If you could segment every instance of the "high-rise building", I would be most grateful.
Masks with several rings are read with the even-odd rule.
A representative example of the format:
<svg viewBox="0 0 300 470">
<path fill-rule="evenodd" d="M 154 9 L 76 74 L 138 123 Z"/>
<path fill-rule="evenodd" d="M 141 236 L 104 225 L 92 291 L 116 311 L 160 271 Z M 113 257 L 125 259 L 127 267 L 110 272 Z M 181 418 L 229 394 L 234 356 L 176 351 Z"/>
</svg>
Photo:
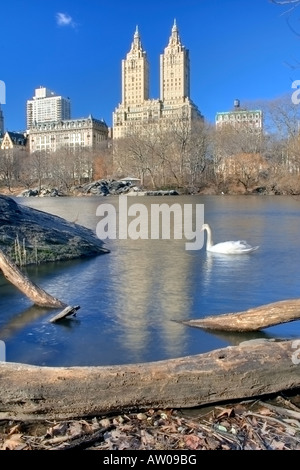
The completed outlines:
<svg viewBox="0 0 300 470">
<path fill-rule="evenodd" d="M 122 60 L 122 103 L 127 107 L 139 105 L 143 104 L 147 100 L 149 99 L 149 66 L 146 52 L 143 49 L 138 29 L 136 28 L 130 50 L 126 57 L 126 59 Z"/>
<path fill-rule="evenodd" d="M 1 108 L 1 103 L 0 106 L 0 139 L 4 134 L 4 117 L 3 112 Z"/>
<path fill-rule="evenodd" d="M 27 119 L 27 131 L 34 125 L 44 122 L 58 121 L 61 120 L 66 120 L 71 118 L 71 103 L 69 98 L 65 98 L 44 87 L 35 88 L 35 94 L 33 98 L 27 101 L 27 107 L 26 111 Z"/>
<path fill-rule="evenodd" d="M 164 51 L 164 53 L 160 55 L 160 98 L 162 102 L 170 104 L 175 103 L 179 104 L 190 97 L 190 65 L 189 52 L 182 44 L 176 22 L 174 22 L 168 44 Z"/>
<path fill-rule="evenodd" d="M 204 119 L 197 107 L 190 99 L 190 68 L 189 51 L 182 45 L 176 21 L 174 22 L 168 44 L 160 58 L 160 99 L 149 99 L 149 68 L 147 54 L 143 48 L 138 28 L 136 28 L 130 50 L 122 62 L 122 101 L 113 113 L 113 139 L 124 137 L 131 133 L 133 129 L 144 126 L 148 124 L 159 123 L 166 127 L 171 120 L 184 118 L 189 120 Z"/>
</svg>

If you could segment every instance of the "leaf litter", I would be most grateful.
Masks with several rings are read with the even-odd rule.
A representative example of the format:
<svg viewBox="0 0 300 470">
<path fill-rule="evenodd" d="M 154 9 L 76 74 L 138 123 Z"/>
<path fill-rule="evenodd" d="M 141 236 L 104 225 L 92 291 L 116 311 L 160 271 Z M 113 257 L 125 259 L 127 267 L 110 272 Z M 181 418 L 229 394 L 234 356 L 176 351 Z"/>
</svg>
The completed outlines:
<svg viewBox="0 0 300 470">
<path fill-rule="evenodd" d="M 281 394 L 270 400 L 247 400 L 232 404 L 209 406 L 191 409 L 170 409 L 166 410 L 152 409 L 140 412 L 133 412 L 109 416 L 97 416 L 88 419 L 82 418 L 60 421 L 0 421 L 0 450 L 194 450 L 300 450 L 300 395 L 286 396 Z"/>
</svg>

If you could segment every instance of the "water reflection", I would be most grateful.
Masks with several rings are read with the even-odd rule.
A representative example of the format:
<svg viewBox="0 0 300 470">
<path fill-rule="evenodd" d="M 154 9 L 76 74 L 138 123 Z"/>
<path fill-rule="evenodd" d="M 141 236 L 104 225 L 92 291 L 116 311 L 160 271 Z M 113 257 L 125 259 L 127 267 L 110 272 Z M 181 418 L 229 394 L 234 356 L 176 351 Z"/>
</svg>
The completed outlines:
<svg viewBox="0 0 300 470">
<path fill-rule="evenodd" d="M 122 324 L 122 335 L 120 339 L 131 351 L 139 352 L 145 350 L 151 342 L 154 328 L 157 332 L 156 341 L 161 341 L 168 355 L 180 355 L 183 351 L 186 337 L 184 328 L 171 320 L 181 319 L 185 312 L 189 312 L 191 301 L 191 294 L 189 282 L 189 257 L 183 255 L 184 243 L 169 243 L 166 239 L 163 243 L 150 243 L 146 241 L 136 241 L 134 249 L 127 248 L 122 251 L 111 266 L 110 274 L 114 279 L 117 275 L 118 283 L 117 296 L 115 300 L 115 318 L 117 322 Z"/>
<path fill-rule="evenodd" d="M 256 339 L 269 339 L 274 338 L 274 335 L 270 334 L 266 331 L 244 332 L 235 332 L 215 330 L 208 330 L 211 334 L 220 339 L 231 345 L 239 345 L 241 342 Z"/>
<path fill-rule="evenodd" d="M 26 326 L 38 319 L 42 319 L 42 318 L 49 313 L 49 309 L 41 307 L 35 306 L 33 305 L 28 308 L 22 312 L 19 313 L 15 316 L 9 319 L 6 323 L 2 323 L 0 330 L 0 337 L 2 340 L 6 340 L 12 337 Z"/>
<path fill-rule="evenodd" d="M 47 322 L 59 312 L 58 311 L 32 305 L 32 306 L 10 319 L 6 322 L 2 323 L 0 330 L 0 338 L 3 340 L 8 340 L 21 331 L 26 327 L 31 324 L 37 320 L 44 320 L 46 316 Z M 80 320 L 74 316 L 71 318 L 66 318 L 61 320 L 56 324 L 68 329 L 73 328 L 80 325 Z"/>
</svg>

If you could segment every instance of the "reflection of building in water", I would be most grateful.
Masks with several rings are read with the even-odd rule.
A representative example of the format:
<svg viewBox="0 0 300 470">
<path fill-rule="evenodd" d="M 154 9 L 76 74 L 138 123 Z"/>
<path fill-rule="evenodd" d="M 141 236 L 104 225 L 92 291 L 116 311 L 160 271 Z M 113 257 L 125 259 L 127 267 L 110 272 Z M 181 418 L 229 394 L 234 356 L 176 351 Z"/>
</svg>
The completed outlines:
<svg viewBox="0 0 300 470">
<path fill-rule="evenodd" d="M 115 312 L 118 317 L 117 321 L 123 328 L 122 344 L 136 354 L 144 350 L 146 345 L 153 336 L 152 328 L 160 331 L 159 348 L 165 350 L 167 354 L 172 357 L 180 356 L 183 352 L 187 329 L 173 320 L 183 320 L 188 313 L 190 308 L 189 275 L 189 266 L 191 259 L 186 253 L 184 249 L 185 240 L 152 240 L 131 240 L 117 241 L 121 246 L 120 254 L 115 258 L 116 263 L 111 266 L 110 278 L 118 277 L 119 287 L 118 296 L 115 300 Z M 153 348 L 159 346 L 154 344 Z"/>
</svg>

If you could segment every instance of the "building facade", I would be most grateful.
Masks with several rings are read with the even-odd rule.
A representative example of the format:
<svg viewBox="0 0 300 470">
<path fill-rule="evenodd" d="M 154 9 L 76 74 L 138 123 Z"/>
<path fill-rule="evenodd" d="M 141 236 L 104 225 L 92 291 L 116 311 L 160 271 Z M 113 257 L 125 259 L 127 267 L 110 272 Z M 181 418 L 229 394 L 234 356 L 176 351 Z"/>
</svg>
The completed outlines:
<svg viewBox="0 0 300 470">
<path fill-rule="evenodd" d="M 27 101 L 26 111 L 27 125 L 27 131 L 34 125 L 45 122 L 50 122 L 71 119 L 71 102 L 69 98 L 65 98 L 56 94 L 56 93 L 44 87 L 35 88 L 35 94 L 33 98 Z"/>
<path fill-rule="evenodd" d="M 90 115 L 89 117 L 80 119 L 59 120 L 57 121 L 36 123 L 30 127 L 28 136 L 29 142 L 29 149 L 30 153 L 39 151 L 54 152 L 59 149 L 78 150 L 85 148 L 94 149 L 103 141 L 108 139 L 108 128 L 106 124 L 103 120 L 97 120 Z"/>
<path fill-rule="evenodd" d="M 160 58 L 160 99 L 149 99 L 149 66 L 146 52 L 143 48 L 138 28 L 136 28 L 130 50 L 122 62 L 122 101 L 113 113 L 113 139 L 125 137 L 135 129 L 149 124 L 157 123 L 167 128 L 171 120 L 184 118 L 190 121 L 197 119 L 204 119 L 197 107 L 190 99 L 190 65 L 189 52 L 182 44 L 176 22 L 174 22 L 168 44 Z"/>
<path fill-rule="evenodd" d="M 17 149 L 26 150 L 27 148 L 27 139 L 26 134 L 18 133 L 16 132 L 6 131 L 1 141 L 1 145 L 0 146 L 1 150 L 8 150 Z"/>
<path fill-rule="evenodd" d="M 242 129 L 247 130 L 252 132 L 263 133 L 263 114 L 261 110 L 257 109 L 245 109 L 240 106 L 240 102 L 237 98 L 234 102 L 234 106 L 232 110 L 225 112 L 218 112 L 216 115 L 216 128 L 219 129 L 229 126 L 238 129 Z"/>
<path fill-rule="evenodd" d="M 3 137 L 4 133 L 4 117 L 3 112 L 1 108 L 1 103 L 0 105 L 0 138 Z"/>
</svg>

